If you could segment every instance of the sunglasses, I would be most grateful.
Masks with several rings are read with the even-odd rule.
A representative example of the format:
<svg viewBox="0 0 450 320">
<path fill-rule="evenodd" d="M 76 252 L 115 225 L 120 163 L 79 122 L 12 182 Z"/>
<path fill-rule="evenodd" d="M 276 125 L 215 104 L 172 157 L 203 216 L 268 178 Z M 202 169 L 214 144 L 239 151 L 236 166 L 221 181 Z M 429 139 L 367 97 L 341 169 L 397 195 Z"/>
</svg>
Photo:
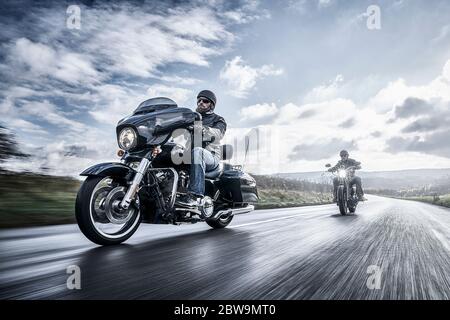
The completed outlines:
<svg viewBox="0 0 450 320">
<path fill-rule="evenodd" d="M 205 104 L 210 103 L 212 102 L 208 99 L 204 98 L 200 98 L 197 100 L 197 104 L 200 104 L 198 103 L 203 102 Z"/>
</svg>

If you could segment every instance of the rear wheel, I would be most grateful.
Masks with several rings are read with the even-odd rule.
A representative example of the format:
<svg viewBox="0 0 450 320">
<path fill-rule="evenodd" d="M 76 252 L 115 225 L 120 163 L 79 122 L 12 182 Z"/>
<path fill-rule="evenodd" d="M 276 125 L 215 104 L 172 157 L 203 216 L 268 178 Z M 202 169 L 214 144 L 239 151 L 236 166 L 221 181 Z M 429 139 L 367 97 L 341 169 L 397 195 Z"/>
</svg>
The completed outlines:
<svg viewBox="0 0 450 320">
<path fill-rule="evenodd" d="M 142 218 L 139 209 L 139 199 L 133 202 L 127 210 L 120 209 L 119 205 L 126 192 L 126 184 L 110 177 L 88 177 L 82 185 L 77 195 L 75 210 L 76 219 L 80 229 L 85 236 L 94 243 L 102 245 L 109 245 L 118 244 L 126 240 L 134 234 L 138 227 Z"/>
<path fill-rule="evenodd" d="M 337 195 L 337 200 L 340 212 L 342 215 L 346 215 L 348 210 L 347 203 L 345 188 L 343 185 L 339 185 L 341 186 L 338 186 Z"/>
</svg>

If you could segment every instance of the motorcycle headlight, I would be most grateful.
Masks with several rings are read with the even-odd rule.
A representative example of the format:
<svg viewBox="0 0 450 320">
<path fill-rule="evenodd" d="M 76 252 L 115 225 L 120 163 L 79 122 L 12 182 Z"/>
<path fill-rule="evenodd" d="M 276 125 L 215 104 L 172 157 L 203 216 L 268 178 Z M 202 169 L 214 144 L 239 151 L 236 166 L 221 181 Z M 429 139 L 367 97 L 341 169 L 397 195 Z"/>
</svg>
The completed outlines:
<svg viewBox="0 0 450 320">
<path fill-rule="evenodd" d="M 130 150 L 136 146 L 137 144 L 137 136 L 136 132 L 133 128 L 129 127 L 126 127 L 120 131 L 118 142 L 120 148 L 126 151 Z"/>
<path fill-rule="evenodd" d="M 346 170 L 342 169 L 338 171 L 338 173 L 339 177 L 344 178 L 345 178 L 347 174 Z"/>
</svg>

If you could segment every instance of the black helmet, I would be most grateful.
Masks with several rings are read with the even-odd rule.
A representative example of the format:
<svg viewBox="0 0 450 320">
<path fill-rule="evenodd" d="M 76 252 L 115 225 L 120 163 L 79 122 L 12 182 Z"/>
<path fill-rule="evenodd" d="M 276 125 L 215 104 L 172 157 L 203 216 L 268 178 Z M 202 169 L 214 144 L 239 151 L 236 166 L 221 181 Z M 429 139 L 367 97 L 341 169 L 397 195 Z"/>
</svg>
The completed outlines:
<svg viewBox="0 0 450 320">
<path fill-rule="evenodd" d="M 340 157 L 347 156 L 349 156 L 349 154 L 347 150 L 341 150 L 340 153 Z"/>
<path fill-rule="evenodd" d="M 197 100 L 200 97 L 204 97 L 212 101 L 212 102 L 215 107 L 216 103 L 216 97 L 214 93 L 212 91 L 208 90 L 203 90 L 197 94 Z"/>
</svg>

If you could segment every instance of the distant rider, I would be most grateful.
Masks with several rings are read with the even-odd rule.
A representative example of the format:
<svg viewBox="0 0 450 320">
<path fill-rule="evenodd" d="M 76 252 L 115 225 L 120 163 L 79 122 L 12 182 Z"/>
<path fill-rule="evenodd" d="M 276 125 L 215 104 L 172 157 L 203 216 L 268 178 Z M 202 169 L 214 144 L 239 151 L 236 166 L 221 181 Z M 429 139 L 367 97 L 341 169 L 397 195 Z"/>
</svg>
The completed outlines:
<svg viewBox="0 0 450 320">
<path fill-rule="evenodd" d="M 345 150 L 341 150 L 340 155 L 341 159 L 335 166 L 328 169 L 329 172 L 334 172 L 342 168 L 346 169 L 350 167 L 355 167 L 350 173 L 351 178 L 350 181 L 350 186 L 356 185 L 356 191 L 359 201 L 366 201 L 362 187 L 361 177 L 354 175 L 354 170 L 358 170 L 361 169 L 361 163 L 353 159 L 349 158 L 349 153 Z M 337 190 L 339 183 L 338 177 L 334 177 L 333 182 L 334 191 L 333 194 L 333 202 L 337 202 Z"/>
</svg>

